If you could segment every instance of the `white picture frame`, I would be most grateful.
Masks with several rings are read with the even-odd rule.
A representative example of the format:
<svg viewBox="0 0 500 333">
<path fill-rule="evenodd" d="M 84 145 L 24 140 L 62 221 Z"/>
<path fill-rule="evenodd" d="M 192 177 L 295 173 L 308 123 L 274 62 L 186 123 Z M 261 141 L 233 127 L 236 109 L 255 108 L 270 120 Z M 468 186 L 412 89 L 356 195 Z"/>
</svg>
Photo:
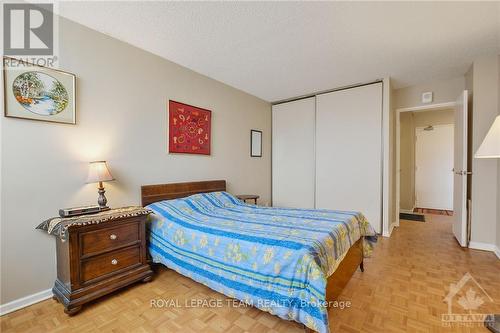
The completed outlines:
<svg viewBox="0 0 500 333">
<path fill-rule="evenodd" d="M 250 156 L 253 157 L 262 157 L 262 131 L 258 130 L 253 130 L 252 128 L 251 133 L 250 152 Z"/>
<path fill-rule="evenodd" d="M 68 124 L 76 124 L 76 76 L 71 73 L 52 68 L 40 66 L 17 59 L 3 56 L 4 96 L 4 116 L 7 117 Z"/>
</svg>

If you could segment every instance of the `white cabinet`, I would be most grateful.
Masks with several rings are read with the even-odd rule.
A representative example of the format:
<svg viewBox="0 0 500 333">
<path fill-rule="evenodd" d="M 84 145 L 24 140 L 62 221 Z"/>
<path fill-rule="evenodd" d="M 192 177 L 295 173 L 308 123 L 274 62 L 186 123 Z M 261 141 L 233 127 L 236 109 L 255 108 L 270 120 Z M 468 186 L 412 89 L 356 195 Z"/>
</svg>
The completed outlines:
<svg viewBox="0 0 500 333">
<path fill-rule="evenodd" d="M 367 218 L 377 232 L 381 232 L 382 182 L 382 83 L 369 85 L 317 95 L 316 122 L 316 208 L 356 211 L 361 211 Z"/>
<path fill-rule="evenodd" d="M 361 211 L 378 233 L 382 232 L 382 112 L 383 86 L 380 82 L 372 84 L 320 94 L 316 96 L 273 106 L 273 125 L 272 142 L 273 146 L 272 167 L 273 205 L 281 207 L 318 208 Z"/>
<path fill-rule="evenodd" d="M 315 164 L 314 160 L 315 120 L 315 97 L 289 102 L 272 106 L 272 194 L 273 206 L 282 207 L 314 208 L 314 184 Z"/>
</svg>

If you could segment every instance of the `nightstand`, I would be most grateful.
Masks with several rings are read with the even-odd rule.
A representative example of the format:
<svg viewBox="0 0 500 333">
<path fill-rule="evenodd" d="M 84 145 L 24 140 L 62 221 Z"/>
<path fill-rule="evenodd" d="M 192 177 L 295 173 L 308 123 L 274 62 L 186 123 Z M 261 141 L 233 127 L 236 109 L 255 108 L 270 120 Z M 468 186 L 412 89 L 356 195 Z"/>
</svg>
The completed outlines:
<svg viewBox="0 0 500 333">
<path fill-rule="evenodd" d="M 254 200 L 255 206 L 257 203 L 257 199 L 261 196 L 257 195 L 253 195 L 241 194 L 240 195 L 236 195 L 237 198 L 245 202 L 245 204 L 247 200 Z"/>
<path fill-rule="evenodd" d="M 151 280 L 153 273 L 147 261 L 146 254 L 146 244 L 145 225 L 147 217 L 150 211 L 141 207 L 126 207 L 89 215 L 70 218 L 54 218 L 43 223 L 38 228 L 46 230 L 57 237 L 56 243 L 57 257 L 57 278 L 53 288 L 54 298 L 63 304 L 65 308 L 65 313 L 72 315 L 78 312 L 85 303 L 138 281 L 147 282 Z"/>
</svg>

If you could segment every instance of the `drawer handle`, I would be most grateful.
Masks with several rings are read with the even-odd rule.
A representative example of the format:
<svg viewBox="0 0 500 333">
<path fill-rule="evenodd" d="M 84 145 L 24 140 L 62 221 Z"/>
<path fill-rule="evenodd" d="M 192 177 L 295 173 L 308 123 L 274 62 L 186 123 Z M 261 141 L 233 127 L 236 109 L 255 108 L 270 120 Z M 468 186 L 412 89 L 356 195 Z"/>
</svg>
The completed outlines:
<svg viewBox="0 0 500 333">
<path fill-rule="evenodd" d="M 117 236 L 115 234 L 111 234 L 110 237 L 111 240 L 113 240 L 117 239 Z"/>
<path fill-rule="evenodd" d="M 112 259 L 111 264 L 113 265 L 117 265 L 118 264 L 118 260 L 114 259 Z"/>
</svg>

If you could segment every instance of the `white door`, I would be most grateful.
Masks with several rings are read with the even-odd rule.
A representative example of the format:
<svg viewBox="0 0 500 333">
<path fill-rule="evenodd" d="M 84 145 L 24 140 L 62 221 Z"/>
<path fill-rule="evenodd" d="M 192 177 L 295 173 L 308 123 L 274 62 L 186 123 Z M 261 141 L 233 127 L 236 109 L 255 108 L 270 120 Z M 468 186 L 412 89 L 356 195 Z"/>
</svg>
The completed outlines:
<svg viewBox="0 0 500 333">
<path fill-rule="evenodd" d="M 315 104 L 315 97 L 274 105 L 272 109 L 272 198 L 273 206 L 282 207 L 307 208 L 314 208 L 314 184 L 315 162 L 314 158 Z"/>
<path fill-rule="evenodd" d="M 316 107 L 316 208 L 357 211 L 361 211 L 379 234 L 382 230 L 382 181 L 381 174 L 382 166 L 381 162 L 382 154 L 382 83 L 377 83 L 369 85 L 322 94 L 317 96 Z"/>
<path fill-rule="evenodd" d="M 449 210 L 453 210 L 453 174 L 452 170 L 454 162 L 453 157 L 454 127 L 451 123 L 450 125 L 436 125 L 430 128 L 417 127 L 415 135 L 415 178 L 416 206 L 420 208 L 425 208 Z"/>
<path fill-rule="evenodd" d="M 468 92 L 464 91 L 458 98 L 456 103 L 455 112 L 454 149 L 454 178 L 453 185 L 454 189 L 453 202 L 454 219 L 453 226 L 453 232 L 460 245 L 464 247 L 467 246 L 467 176 L 468 172 L 467 168 L 468 154 L 467 136 L 468 122 L 468 111 L 467 107 L 468 101 Z"/>
</svg>

